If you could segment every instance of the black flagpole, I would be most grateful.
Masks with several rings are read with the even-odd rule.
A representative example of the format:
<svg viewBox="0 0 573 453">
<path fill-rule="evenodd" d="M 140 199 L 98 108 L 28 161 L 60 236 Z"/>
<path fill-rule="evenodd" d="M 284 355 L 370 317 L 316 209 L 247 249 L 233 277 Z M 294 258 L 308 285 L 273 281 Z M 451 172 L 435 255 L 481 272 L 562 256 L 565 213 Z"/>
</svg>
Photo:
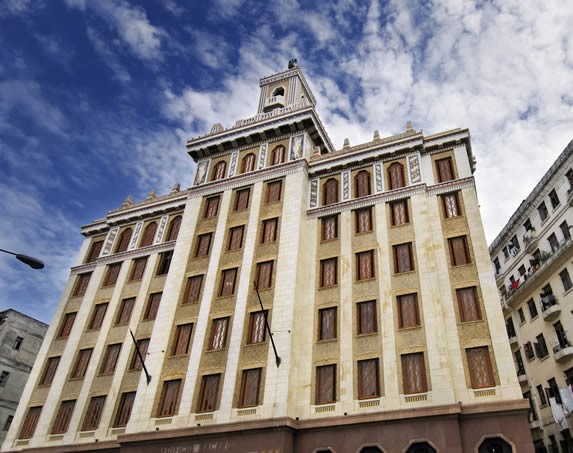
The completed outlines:
<svg viewBox="0 0 573 453">
<path fill-rule="evenodd" d="M 269 324 L 268 325 L 267 313 L 263 306 L 260 295 L 258 291 L 257 285 L 255 280 L 254 284 L 256 292 L 263 314 L 265 321 L 266 329 L 270 338 L 271 342 L 274 352 L 275 355 L 277 368 L 279 367 L 281 363 L 281 359 L 278 354 L 277 351 Z"/>
<path fill-rule="evenodd" d="M 142 367 L 145 373 L 147 382 L 147 385 L 151 382 L 151 377 L 148 371 L 143 358 L 139 349 L 138 344 L 133 333 L 130 328 L 130 332 L 133 342 L 134 342 L 137 354 L 142 364 Z"/>
</svg>

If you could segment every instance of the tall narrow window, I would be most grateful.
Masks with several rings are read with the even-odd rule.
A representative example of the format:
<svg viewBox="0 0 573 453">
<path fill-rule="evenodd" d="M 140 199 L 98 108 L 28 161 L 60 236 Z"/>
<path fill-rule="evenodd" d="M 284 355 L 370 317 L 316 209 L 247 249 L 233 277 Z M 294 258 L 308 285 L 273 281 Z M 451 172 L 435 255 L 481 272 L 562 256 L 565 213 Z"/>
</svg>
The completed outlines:
<svg viewBox="0 0 573 453">
<path fill-rule="evenodd" d="M 529 310 L 530 314 L 530 318 L 533 319 L 538 316 L 538 310 L 535 302 L 533 298 L 531 298 L 527 303 Z"/>
<path fill-rule="evenodd" d="M 338 182 L 335 178 L 330 178 L 325 182 L 323 190 L 323 205 L 329 205 L 338 202 Z"/>
<path fill-rule="evenodd" d="M 445 182 L 454 179 L 454 174 L 453 170 L 452 161 L 450 157 L 442 159 L 436 160 L 436 166 L 438 178 L 438 182 Z"/>
<path fill-rule="evenodd" d="M 379 363 L 378 359 L 371 359 L 365 360 L 358 361 L 358 395 L 359 399 L 375 398 L 380 396 L 379 373 Z"/>
<path fill-rule="evenodd" d="M 178 325 L 176 331 L 172 349 L 172 356 L 184 355 L 188 353 L 189 349 L 192 331 L 193 323 L 187 323 L 189 324 Z"/>
<path fill-rule="evenodd" d="M 22 427 L 18 436 L 19 439 L 28 439 L 32 437 L 34 433 L 42 410 L 42 406 L 37 406 L 35 407 L 30 407 L 24 420 Z"/>
<path fill-rule="evenodd" d="M 461 236 L 457 237 L 448 239 L 450 250 L 451 262 L 452 266 L 462 265 L 467 264 L 471 262 L 467 242 L 466 236 Z"/>
<path fill-rule="evenodd" d="M 203 275 L 197 275 L 188 278 L 186 287 L 184 295 L 183 304 L 193 303 L 197 303 L 200 297 L 203 277 Z"/>
<path fill-rule="evenodd" d="M 489 352 L 487 347 L 479 347 L 473 348 L 466 349 L 467 358 L 471 381 L 472 388 L 483 388 L 495 386 Z"/>
<path fill-rule="evenodd" d="M 250 189 L 246 189 L 238 190 L 236 193 L 235 207 L 235 211 L 239 211 L 242 210 L 247 209 L 249 205 Z"/>
<path fill-rule="evenodd" d="M 104 242 L 105 241 L 101 240 L 93 243 L 92 244 L 86 260 L 86 263 L 90 263 L 95 262 L 98 258 L 100 254 Z"/>
<path fill-rule="evenodd" d="M 330 216 L 321 218 L 321 239 L 323 241 L 336 239 L 338 236 L 338 218 L 335 214 L 335 216 Z"/>
<path fill-rule="evenodd" d="M 208 256 L 210 249 L 211 240 L 212 236 L 212 233 L 205 233 L 207 234 L 202 234 L 198 236 L 197 244 L 196 248 L 195 257 L 201 257 Z"/>
<path fill-rule="evenodd" d="M 172 416 L 176 413 L 180 387 L 181 383 L 181 379 L 174 380 L 164 381 L 163 387 L 159 403 L 157 416 L 160 417 Z"/>
<path fill-rule="evenodd" d="M 563 221 L 559 226 L 560 230 L 561 229 L 564 240 L 568 240 L 572 238 L 571 237 L 570 227 L 567 222 L 568 221 Z"/>
<path fill-rule="evenodd" d="M 548 211 L 544 201 L 538 207 L 538 212 L 542 223 L 546 220 L 548 216 Z"/>
<path fill-rule="evenodd" d="M 212 323 L 211 334 L 209 345 L 209 350 L 217 350 L 224 349 L 226 345 L 227 332 L 229 321 L 229 317 L 222 318 L 214 319 Z"/>
<path fill-rule="evenodd" d="M 536 336 L 536 341 L 534 344 L 535 350 L 537 357 L 541 359 L 545 357 L 549 354 L 546 343 L 543 333 L 540 334 Z"/>
<path fill-rule="evenodd" d="M 13 345 L 13 349 L 18 350 L 20 350 L 21 346 L 23 342 L 23 337 L 17 336 L 15 340 Z"/>
<path fill-rule="evenodd" d="M 401 356 L 403 380 L 404 394 L 411 394 L 427 392 L 426 374 L 425 371 L 424 356 L 422 352 L 417 353 L 405 354 Z"/>
<path fill-rule="evenodd" d="M 45 366 L 44 371 L 40 380 L 39 385 L 43 385 L 47 386 L 51 384 L 55 375 L 60 360 L 60 356 L 52 357 L 48 358 Z"/>
<path fill-rule="evenodd" d="M 268 261 L 261 263 L 257 263 L 257 267 L 256 282 L 258 289 L 266 289 L 271 288 L 272 284 L 273 261 Z"/>
<path fill-rule="evenodd" d="M 243 408 L 246 407 L 256 407 L 259 403 L 259 391 L 262 368 L 243 370 L 242 377 L 240 399 L 239 406 Z"/>
<path fill-rule="evenodd" d="M 62 401 L 53 423 L 50 434 L 61 434 L 65 433 L 68 429 L 69 425 L 75 405 L 76 400 L 70 400 L 66 401 Z"/>
<path fill-rule="evenodd" d="M 118 343 L 116 344 L 108 345 L 103 361 L 100 367 L 99 374 L 112 374 L 115 370 L 116 365 L 121 349 L 122 343 Z"/>
<path fill-rule="evenodd" d="M 271 165 L 276 165 L 284 162 L 285 154 L 285 148 L 283 145 L 279 145 L 272 150 L 271 155 Z"/>
<path fill-rule="evenodd" d="M 337 307 L 328 307 L 330 308 L 320 309 L 318 313 L 318 318 L 319 322 L 318 329 L 318 340 L 321 341 L 335 339 L 337 336 L 336 330 L 337 318 Z"/>
<path fill-rule="evenodd" d="M 237 267 L 232 269 L 226 269 L 222 271 L 221 287 L 220 289 L 219 296 L 223 297 L 226 296 L 230 296 L 234 294 L 235 290 L 235 284 L 237 272 Z"/>
<path fill-rule="evenodd" d="M 247 343 L 250 344 L 261 343 L 265 341 L 265 313 L 268 311 L 264 311 L 252 312 L 250 315 L 248 336 Z"/>
<path fill-rule="evenodd" d="M 414 263 L 412 253 L 412 243 L 406 243 L 393 246 L 394 258 L 395 269 L 395 273 L 409 272 L 414 270 Z"/>
<path fill-rule="evenodd" d="M 222 161 L 215 165 L 213 170 L 212 179 L 214 181 L 223 179 L 225 177 L 226 167 L 226 162 Z"/>
<path fill-rule="evenodd" d="M 200 391 L 199 404 L 197 412 L 211 412 L 216 409 L 218 392 L 220 378 L 221 374 L 215 374 L 211 375 L 206 375 L 202 377 L 202 379 Z"/>
<path fill-rule="evenodd" d="M 118 253 L 123 252 L 127 250 L 131 239 L 132 233 L 132 228 L 129 227 L 124 229 L 120 235 L 118 244 L 116 248 L 115 253 Z"/>
<path fill-rule="evenodd" d="M 88 328 L 90 330 L 96 330 L 101 328 L 107 309 L 109 303 L 103 303 L 101 304 L 97 304 L 94 309 Z"/>
<path fill-rule="evenodd" d="M 169 270 L 173 255 L 173 250 L 163 252 L 159 254 L 159 264 L 157 268 L 156 275 L 158 276 L 162 275 L 166 275 L 169 271 Z"/>
<path fill-rule="evenodd" d="M 182 219 L 182 215 L 176 215 L 171 221 L 166 238 L 167 242 L 176 240 L 178 236 L 181 224 Z"/>
<path fill-rule="evenodd" d="M 368 171 L 363 170 L 358 172 L 355 178 L 355 192 L 357 198 L 369 195 L 371 194 L 370 179 L 370 175 Z"/>
<path fill-rule="evenodd" d="M 461 322 L 465 322 L 481 320 L 482 318 L 476 287 L 470 287 L 466 288 L 457 289 L 456 292 Z"/>
<path fill-rule="evenodd" d="M 227 249 L 228 251 L 237 250 L 241 249 L 242 245 L 244 228 L 244 225 L 231 228 L 229 232 L 229 239 Z"/>
<path fill-rule="evenodd" d="M 103 287 L 107 287 L 115 285 L 121 268 L 122 263 L 120 262 L 121 263 L 116 263 L 108 265 L 107 268 L 106 274 L 102 285 Z"/>
<path fill-rule="evenodd" d="M 113 426 L 116 427 L 122 427 L 126 426 L 129 421 L 135 398 L 136 392 L 125 392 L 127 393 L 122 393 Z"/>
<path fill-rule="evenodd" d="M 377 326 L 376 301 L 367 301 L 365 302 L 361 302 L 357 304 L 357 334 L 360 335 L 368 334 L 377 332 Z"/>
<path fill-rule="evenodd" d="M 547 405 L 546 393 L 545 395 L 545 393 L 542 385 L 537 385 L 536 388 L 540 401 L 540 405 L 543 406 Z"/>
<path fill-rule="evenodd" d="M 62 322 L 60 329 L 58 333 L 57 338 L 66 338 L 70 335 L 76 316 L 77 312 L 73 312 L 69 313 L 66 313 Z"/>
<path fill-rule="evenodd" d="M 356 254 L 356 280 L 365 280 L 369 279 L 374 278 L 374 253 L 373 249 L 368 251 L 362 252 Z"/>
<path fill-rule="evenodd" d="M 551 249 L 552 252 L 554 252 L 558 250 L 559 246 L 559 241 L 558 241 L 555 233 L 551 233 L 548 238 L 549 245 Z"/>
<path fill-rule="evenodd" d="M 92 397 L 89 404 L 85 414 L 84 419 L 81 430 L 86 431 L 96 430 L 99 426 L 99 424 L 106 398 L 106 395 L 100 396 Z"/>
<path fill-rule="evenodd" d="M 6 420 L 3 427 L 3 431 L 7 432 L 10 428 L 14 417 L 13 415 L 9 415 L 6 419 Z"/>
<path fill-rule="evenodd" d="M 281 180 L 270 182 L 267 184 L 266 203 L 271 203 L 280 201 L 281 197 L 282 181 Z"/>
<path fill-rule="evenodd" d="M 158 312 L 161 300 L 162 295 L 161 291 L 157 293 L 150 294 L 143 320 L 155 320 Z"/>
<path fill-rule="evenodd" d="M 147 355 L 148 348 L 150 340 L 148 337 L 147 339 L 143 339 L 137 340 L 136 344 L 136 348 L 133 353 L 130 362 L 129 366 L 129 370 L 135 371 L 143 369 L 143 364 L 139 356 L 140 354 L 143 359 L 144 363 Z M 137 351 L 137 350 L 139 350 L 139 355 Z"/>
<path fill-rule="evenodd" d="M 451 194 L 443 195 L 442 197 L 442 201 L 444 212 L 444 218 L 451 218 L 456 217 L 460 215 L 460 211 L 459 207 L 458 196 L 456 192 Z"/>
<path fill-rule="evenodd" d="M 129 280 L 130 281 L 134 281 L 141 280 L 143 276 L 145 269 L 147 261 L 147 257 L 143 257 L 135 259 L 134 258 L 131 273 Z"/>
<path fill-rule="evenodd" d="M 152 245 L 154 240 L 157 228 L 157 223 L 155 222 L 151 222 L 145 227 L 142 239 L 140 243 L 140 247 L 143 247 Z"/>
<path fill-rule="evenodd" d="M 368 208 L 359 209 L 355 211 L 356 219 L 356 233 L 364 233 L 372 231 L 372 218 L 371 207 L 366 207 Z"/>
<path fill-rule="evenodd" d="M 263 220 L 263 227 L 262 238 L 261 243 L 268 243 L 276 241 L 277 232 L 278 218 L 269 219 Z"/>
<path fill-rule="evenodd" d="M 396 162 L 388 166 L 388 177 L 390 189 L 395 189 L 400 188 L 405 186 L 404 167 L 400 163 Z"/>
<path fill-rule="evenodd" d="M 400 200 L 390 203 L 391 211 L 391 218 L 392 226 L 403 225 L 409 223 L 408 208 L 407 200 Z"/>
<path fill-rule="evenodd" d="M 337 257 L 331 258 L 320 261 L 321 274 L 320 277 L 320 286 L 325 287 L 332 286 L 337 284 Z"/>
<path fill-rule="evenodd" d="M 332 403 L 336 401 L 335 375 L 336 373 L 336 365 L 328 365 L 324 366 L 316 367 L 316 399 L 315 404 L 321 404 Z"/>
<path fill-rule="evenodd" d="M 75 286 L 72 292 L 72 297 L 79 297 L 84 296 L 89 282 L 91 277 L 91 273 L 85 273 L 83 274 L 79 274 L 76 278 Z"/>
<path fill-rule="evenodd" d="M 77 356 L 70 378 L 74 379 L 77 378 L 84 378 L 93 350 L 92 348 L 88 348 L 80 350 Z"/>
<path fill-rule="evenodd" d="M 130 319 L 134 304 L 135 304 L 135 298 L 127 298 L 122 300 L 120 306 L 116 319 L 115 324 L 118 325 L 123 325 L 128 324 Z"/>
<path fill-rule="evenodd" d="M 241 173 L 245 173 L 253 171 L 255 166 L 255 156 L 253 153 L 249 153 L 243 157 L 241 167 Z"/>
<path fill-rule="evenodd" d="M 420 325 L 419 311 L 418 307 L 417 294 L 411 294 L 401 295 L 397 297 L 398 306 L 399 322 L 399 328 L 409 328 L 416 327 Z"/>
<path fill-rule="evenodd" d="M 564 291 L 567 291 L 573 287 L 573 283 L 572 283 L 570 275 L 568 271 L 568 269 L 563 269 L 559 274 L 561 280 L 564 288 Z"/>
<path fill-rule="evenodd" d="M 555 190 L 556 189 L 554 189 L 550 191 L 549 196 L 550 201 L 553 209 L 557 208 L 559 206 L 560 202 L 559 198 Z"/>
<path fill-rule="evenodd" d="M 204 218 L 212 218 L 217 216 L 220 197 L 218 196 L 214 196 L 216 197 L 211 197 L 206 200 L 205 211 Z"/>
</svg>

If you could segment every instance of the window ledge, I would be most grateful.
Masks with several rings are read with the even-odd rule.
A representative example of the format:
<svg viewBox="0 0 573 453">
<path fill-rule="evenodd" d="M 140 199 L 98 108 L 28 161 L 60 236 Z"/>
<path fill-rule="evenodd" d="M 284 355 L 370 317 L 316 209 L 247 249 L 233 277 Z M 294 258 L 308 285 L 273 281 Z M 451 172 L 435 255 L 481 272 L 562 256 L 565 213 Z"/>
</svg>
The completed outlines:
<svg viewBox="0 0 573 453">
<path fill-rule="evenodd" d="M 338 286 L 338 284 L 333 284 L 335 285 L 324 286 L 318 287 L 318 291 L 328 290 L 330 289 L 337 288 Z"/>
<path fill-rule="evenodd" d="M 550 354 L 549 353 L 543 357 L 539 358 L 539 359 L 541 362 L 544 361 L 550 357 Z"/>
<path fill-rule="evenodd" d="M 402 227 L 403 227 L 411 225 L 410 221 L 405 223 L 393 225 L 390 225 L 390 229 L 396 229 Z"/>
<path fill-rule="evenodd" d="M 374 276 L 375 277 L 371 277 L 363 279 L 356 279 L 352 282 L 355 284 L 358 284 L 366 282 L 376 281 L 376 277 Z"/>
<path fill-rule="evenodd" d="M 326 243 L 330 243 L 338 240 L 339 239 L 337 236 L 336 238 L 328 239 L 322 239 L 320 240 L 320 244 Z"/>
<path fill-rule="evenodd" d="M 421 323 L 420 325 L 407 327 L 403 327 L 396 329 L 399 331 L 407 331 L 411 330 L 420 329 L 422 327 Z"/>
<path fill-rule="evenodd" d="M 531 322 L 532 322 L 539 318 L 539 312 L 536 316 L 531 318 L 530 321 Z"/>
<path fill-rule="evenodd" d="M 464 325 L 475 324 L 480 323 L 484 321 L 483 317 L 482 319 L 477 320 L 461 321 L 460 319 L 459 323 L 460 325 Z"/>
<path fill-rule="evenodd" d="M 317 339 L 317 344 L 324 344 L 336 342 L 338 341 L 338 338 L 330 338 L 332 339 L 318 340 Z"/>
<path fill-rule="evenodd" d="M 374 331 L 376 332 L 362 333 L 358 333 L 356 336 L 359 338 L 373 336 L 378 335 L 378 331 Z"/>
<path fill-rule="evenodd" d="M 563 292 L 562 297 L 567 295 L 572 292 L 573 292 L 573 287 L 570 288 Z"/>
<path fill-rule="evenodd" d="M 414 270 L 407 271 L 403 272 L 394 272 L 393 276 L 399 276 L 411 274 L 415 274 L 416 272 L 415 268 Z"/>
<path fill-rule="evenodd" d="M 371 230 L 362 232 L 357 232 L 356 231 L 355 236 L 360 236 L 370 234 L 374 232 L 374 231 L 372 228 Z"/>
</svg>

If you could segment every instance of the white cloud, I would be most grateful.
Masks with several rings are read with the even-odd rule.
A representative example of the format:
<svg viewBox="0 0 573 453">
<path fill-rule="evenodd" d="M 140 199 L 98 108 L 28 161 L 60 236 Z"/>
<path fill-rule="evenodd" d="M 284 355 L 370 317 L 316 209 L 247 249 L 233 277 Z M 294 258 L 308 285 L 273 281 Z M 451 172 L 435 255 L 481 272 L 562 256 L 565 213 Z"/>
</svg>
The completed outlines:
<svg viewBox="0 0 573 453">
<path fill-rule="evenodd" d="M 121 63 L 117 55 L 108 45 L 105 41 L 94 28 L 88 26 L 86 30 L 87 35 L 95 50 L 100 56 L 103 62 L 109 67 L 113 74 L 114 78 L 120 82 L 125 83 L 129 82 L 131 80 L 131 76 L 127 70 Z"/>
<path fill-rule="evenodd" d="M 190 29 L 189 32 L 192 38 L 194 50 L 194 55 L 205 65 L 214 70 L 228 69 L 229 65 L 229 59 L 232 49 L 230 45 L 219 35 L 217 35 L 203 31 Z"/>
</svg>

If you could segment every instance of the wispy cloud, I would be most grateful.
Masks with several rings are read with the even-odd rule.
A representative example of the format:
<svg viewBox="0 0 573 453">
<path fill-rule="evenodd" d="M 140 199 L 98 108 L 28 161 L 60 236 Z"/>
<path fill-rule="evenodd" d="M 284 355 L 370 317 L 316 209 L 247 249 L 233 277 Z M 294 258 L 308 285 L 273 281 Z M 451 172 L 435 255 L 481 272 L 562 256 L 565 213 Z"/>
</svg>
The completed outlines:
<svg viewBox="0 0 573 453">
<path fill-rule="evenodd" d="M 129 82 L 131 78 L 130 74 L 121 62 L 114 51 L 93 27 L 87 27 L 86 31 L 87 35 L 95 50 L 100 55 L 101 59 L 110 69 L 115 79 L 120 82 L 125 83 Z"/>
</svg>

